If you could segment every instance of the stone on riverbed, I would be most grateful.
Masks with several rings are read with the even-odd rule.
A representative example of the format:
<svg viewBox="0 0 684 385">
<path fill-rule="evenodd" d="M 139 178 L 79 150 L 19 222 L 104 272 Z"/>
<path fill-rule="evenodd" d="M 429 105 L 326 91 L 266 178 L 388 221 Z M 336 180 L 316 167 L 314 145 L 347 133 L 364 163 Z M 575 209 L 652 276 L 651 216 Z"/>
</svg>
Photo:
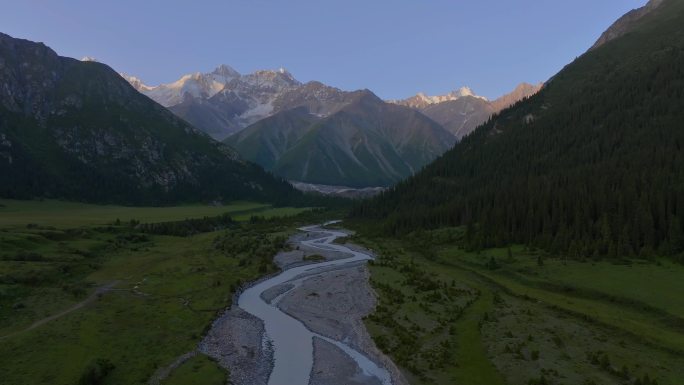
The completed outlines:
<svg viewBox="0 0 684 385">
<path fill-rule="evenodd" d="M 217 360 L 220 365 L 229 370 L 231 383 L 235 385 L 267 385 L 272 365 L 273 353 L 269 345 L 263 343 L 264 327 L 263 321 L 235 306 L 214 322 L 211 329 L 198 348 L 201 352 Z"/>
</svg>

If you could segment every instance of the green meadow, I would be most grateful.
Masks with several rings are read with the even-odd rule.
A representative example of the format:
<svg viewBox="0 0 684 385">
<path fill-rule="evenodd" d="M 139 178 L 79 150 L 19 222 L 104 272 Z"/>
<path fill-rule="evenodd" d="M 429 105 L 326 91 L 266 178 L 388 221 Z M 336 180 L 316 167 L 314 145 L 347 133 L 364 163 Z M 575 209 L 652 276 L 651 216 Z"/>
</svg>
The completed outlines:
<svg viewBox="0 0 684 385">
<path fill-rule="evenodd" d="M 470 252 L 457 246 L 462 229 L 449 229 L 410 235 L 400 240 L 357 235 L 355 241 L 366 244 L 380 255 L 371 265 L 371 281 L 379 296 L 379 305 L 366 323 L 378 346 L 395 360 L 413 384 L 578 384 L 587 385 L 610 384 L 680 384 L 684 374 L 684 296 L 684 266 L 666 260 L 571 261 L 553 257 L 541 251 L 518 247 Z"/>
<path fill-rule="evenodd" d="M 270 260 L 297 226 L 317 220 L 314 213 L 306 209 L 276 208 L 256 203 L 240 202 L 224 206 L 189 206 L 161 208 L 102 206 L 51 201 L 33 201 L 27 202 L 3 200 L 0 211 L 0 384 L 64 384 L 87 383 L 116 384 L 145 384 L 157 370 L 168 366 L 179 356 L 195 349 L 212 321 L 231 304 L 233 294 L 240 285 L 276 270 Z M 200 355 L 191 359 L 173 371 L 163 384 L 223 384 L 228 374 L 206 357 Z M 225 228 L 182 236 L 165 235 L 164 223 L 183 224 L 189 218 L 194 226 L 224 213 L 234 218 Z M 153 233 L 142 232 L 138 223 L 160 223 Z"/>
<path fill-rule="evenodd" d="M 174 371 L 166 380 L 161 383 L 164 385 L 194 385 L 199 383 L 203 385 L 225 385 L 227 381 L 227 374 L 223 369 L 219 367 L 210 359 L 203 355 L 197 355 L 186 362 Z"/>
<path fill-rule="evenodd" d="M 304 210 L 299 208 L 275 208 L 267 204 L 251 202 L 234 202 L 224 205 L 190 205 L 166 207 L 135 207 L 111 205 L 99 205 L 51 200 L 40 200 L 27 201 L 0 199 L 0 228 L 33 224 L 41 226 L 49 226 L 61 228 L 71 228 L 81 226 L 101 226 L 111 224 L 117 220 L 124 222 L 135 220 L 145 223 L 152 223 L 174 221 L 192 218 L 198 218 L 228 214 L 237 219 L 247 219 L 253 215 L 268 217 L 295 214 Z"/>
</svg>

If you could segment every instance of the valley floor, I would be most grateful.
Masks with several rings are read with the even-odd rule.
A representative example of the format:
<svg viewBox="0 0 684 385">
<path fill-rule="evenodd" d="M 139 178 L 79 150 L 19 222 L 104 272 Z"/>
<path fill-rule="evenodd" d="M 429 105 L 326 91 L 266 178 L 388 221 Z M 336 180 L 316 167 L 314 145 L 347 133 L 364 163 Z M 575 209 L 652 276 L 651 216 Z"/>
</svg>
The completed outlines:
<svg viewBox="0 0 684 385">
<path fill-rule="evenodd" d="M 19 201 L 1 200 L 0 206 L 0 384 L 72 384 L 76 383 L 127 384 L 146 384 L 158 371 L 171 367 L 162 384 L 224 384 L 229 374 L 214 361 L 203 355 L 192 355 L 179 362 L 178 357 L 195 350 L 212 322 L 231 302 L 233 293 L 243 283 L 276 271 L 271 259 L 298 226 L 317 220 L 315 214 L 307 211 L 298 217 L 279 217 L 299 213 L 302 209 L 280 208 L 246 202 L 228 206 L 190 206 L 170 208 L 127 208 L 49 201 Z M 226 222 L 227 229 L 203 232 L 226 218 L 211 215 L 230 214 L 234 222 Z"/>
<path fill-rule="evenodd" d="M 684 374 L 684 302 L 682 298 L 684 267 L 667 261 L 623 261 L 619 264 L 602 261 L 573 262 L 549 257 L 544 252 L 518 247 L 487 250 L 477 253 L 465 251 L 455 246 L 458 228 L 419 233 L 401 240 L 369 237 L 354 239 L 377 251 L 379 257 L 370 267 L 372 284 L 379 296 L 379 305 L 366 323 L 377 345 L 400 366 L 412 384 L 597 384 L 680 384 Z"/>
<path fill-rule="evenodd" d="M 389 371 L 394 384 L 484 384 L 679 385 L 684 377 L 684 267 L 666 260 L 571 261 L 552 257 L 542 251 L 519 246 L 470 252 L 456 246 L 463 229 L 443 229 L 394 239 L 355 235 L 349 240 L 376 254 L 376 261 L 317 272 L 296 284 L 286 283 L 263 294 L 270 301 L 279 296 L 278 307 L 327 339 L 314 338 L 313 385 L 378 384 L 350 356 L 330 341 L 343 341 Z M 306 246 L 317 236 L 296 231 L 298 227 L 328 219 L 330 214 L 307 211 L 296 216 L 268 218 L 302 211 L 245 203 L 222 208 L 236 218 L 223 230 L 198 231 L 222 223 L 221 208 L 189 206 L 162 211 L 152 208 L 114 210 L 108 207 L 52 202 L 3 201 L 0 210 L 0 384 L 72 384 L 88 378 L 103 384 L 193 384 L 266 383 L 273 362 L 260 320 L 235 307 L 226 313 L 241 285 L 278 271 L 348 257 L 345 253 Z"/>
</svg>

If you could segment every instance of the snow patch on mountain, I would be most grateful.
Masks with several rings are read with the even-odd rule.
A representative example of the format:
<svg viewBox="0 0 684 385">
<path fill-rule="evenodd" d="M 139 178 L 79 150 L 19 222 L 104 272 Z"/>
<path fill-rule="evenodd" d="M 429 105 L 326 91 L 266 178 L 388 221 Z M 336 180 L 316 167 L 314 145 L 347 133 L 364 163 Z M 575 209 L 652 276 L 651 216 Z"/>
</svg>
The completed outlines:
<svg viewBox="0 0 684 385">
<path fill-rule="evenodd" d="M 448 94 L 439 96 L 428 96 L 422 93 L 407 99 L 390 101 L 392 103 L 410 107 L 418 110 L 440 124 L 459 139 L 470 133 L 494 114 L 506 108 L 527 97 L 534 95 L 542 88 L 543 84 L 534 84 L 522 83 L 512 92 L 492 101 L 477 95 L 468 87 L 463 87 Z"/>
<path fill-rule="evenodd" d="M 120 74 L 139 91 L 166 107 L 174 106 L 184 102 L 187 98 L 208 99 L 222 92 L 231 93 L 240 98 L 244 98 L 248 104 L 252 104 L 251 108 L 259 108 L 253 114 L 266 110 L 265 106 L 272 102 L 280 93 L 293 87 L 301 85 L 286 69 L 282 68 L 275 70 L 262 70 L 246 75 L 242 75 L 231 67 L 227 65 L 222 65 L 209 73 L 194 73 L 184 75 L 175 82 L 153 86 L 147 86 L 139 79 L 133 76 Z"/>
<path fill-rule="evenodd" d="M 253 122 L 259 120 L 272 114 L 274 109 L 273 102 L 269 101 L 270 102 L 259 104 L 243 113 L 240 117 L 246 121 Z"/>
<path fill-rule="evenodd" d="M 421 92 L 411 98 L 400 100 L 389 100 L 388 102 L 390 103 L 408 106 L 414 108 L 424 108 L 431 105 L 457 100 L 466 97 L 473 97 L 487 102 L 487 97 L 480 96 L 474 93 L 470 87 L 465 86 L 444 95 L 429 96 Z"/>
<path fill-rule="evenodd" d="M 189 97 L 206 99 L 215 95 L 224 89 L 226 85 L 235 79 L 240 78 L 241 75 L 231 67 L 226 65 L 221 65 L 213 71 L 209 73 L 194 73 L 184 75 L 176 81 L 168 84 L 163 84 L 156 86 L 149 86 L 144 84 L 141 80 L 134 76 L 120 74 L 140 92 L 151 98 L 166 107 L 168 107 L 179 104 Z"/>
<path fill-rule="evenodd" d="M 131 76 L 124 73 L 120 73 L 120 76 L 124 78 L 127 81 L 138 91 L 142 93 L 144 93 L 144 91 L 148 91 L 154 88 L 149 86 L 145 85 L 142 80 L 134 76 Z"/>
</svg>

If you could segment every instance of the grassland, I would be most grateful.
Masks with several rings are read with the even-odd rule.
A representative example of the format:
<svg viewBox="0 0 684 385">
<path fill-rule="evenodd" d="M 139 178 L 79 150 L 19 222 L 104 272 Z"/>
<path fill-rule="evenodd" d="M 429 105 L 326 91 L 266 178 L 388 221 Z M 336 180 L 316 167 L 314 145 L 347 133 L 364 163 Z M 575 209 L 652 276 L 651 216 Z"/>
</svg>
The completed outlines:
<svg viewBox="0 0 684 385">
<path fill-rule="evenodd" d="M 622 261 L 615 263 L 604 261 L 587 261 L 583 262 L 553 258 L 543 258 L 543 265 L 539 267 L 537 258 L 542 252 L 513 246 L 511 250 L 515 260 L 506 262 L 507 249 L 496 249 L 488 250 L 482 255 L 461 252 L 453 249 L 449 252 L 450 256 L 477 267 L 485 257 L 493 256 L 503 263 L 495 272 L 501 276 L 506 275 L 513 279 L 528 281 L 528 285 L 542 286 L 548 288 L 554 285 L 564 290 L 584 291 L 590 294 L 594 292 L 609 296 L 616 300 L 622 299 L 643 305 L 656 308 L 676 316 L 684 318 L 684 301 L 680 293 L 684 293 L 684 267 L 667 259 Z M 645 288 L 643 283 L 648 283 Z"/>
<path fill-rule="evenodd" d="M 638 261 L 629 265 L 617 265 L 607 262 L 570 262 L 546 257 L 540 267 L 537 253 L 519 253 L 517 258 L 507 263 L 500 261 L 497 269 L 488 269 L 476 260 L 489 261 L 495 254 L 501 254 L 502 250 L 491 250 L 479 256 L 452 248 L 444 251 L 448 259 L 466 268 L 471 268 L 482 276 L 493 281 L 512 294 L 540 301 L 568 312 L 580 314 L 587 319 L 619 329 L 641 339 L 645 342 L 684 353 L 684 318 L 676 314 L 684 299 L 680 296 L 684 274 L 684 267 L 667 262 L 657 264 Z M 533 260 L 535 267 L 528 267 Z"/>
<path fill-rule="evenodd" d="M 253 215 L 267 217 L 291 215 L 307 210 L 300 208 L 275 208 L 267 204 L 251 202 L 233 202 L 226 205 L 191 205 L 167 207 L 136 207 L 109 205 L 96 205 L 83 203 L 49 200 L 35 201 L 28 201 L 0 199 L 0 228 L 23 226 L 30 224 L 60 228 L 72 228 L 82 226 L 102 226 L 111 224 L 117 220 L 124 222 L 135 220 L 145 223 L 167 222 L 193 218 L 198 218 L 228 214 L 238 220 L 247 219 Z"/>
<path fill-rule="evenodd" d="M 274 270 L 270 259 L 297 225 L 313 220 L 310 215 L 236 223 L 226 229 L 183 237 L 142 233 L 123 218 L 158 222 L 230 212 L 237 219 L 299 213 L 300 209 L 272 208 L 252 203 L 241 203 L 221 208 L 202 208 L 196 211 L 193 206 L 178 208 L 125 208 L 121 213 L 112 208 L 57 202 L 29 202 L 3 201 L 4 208 L 0 208 L 3 225 L 0 231 L 0 384 L 75 384 L 88 373 L 105 372 L 101 384 L 145 384 L 155 371 L 170 364 L 179 356 L 194 349 L 213 319 L 231 303 L 233 293 L 239 285 Z M 173 384 L 205 384 L 224 383 L 227 374 L 204 357 L 199 356 L 180 366 L 164 383 Z M 35 323 L 73 308 L 59 317 L 27 331 Z M 121 219 L 121 225 L 111 225 L 117 218 Z"/>
<path fill-rule="evenodd" d="M 199 355 L 187 361 L 173 372 L 162 384 L 165 385 L 225 385 L 227 381 L 227 374 L 224 369 L 220 368 L 214 361 L 203 355 Z"/>
<path fill-rule="evenodd" d="M 684 374 L 684 325 L 681 309 L 684 304 L 683 287 L 684 267 L 665 260 L 637 261 L 570 261 L 551 257 L 540 251 L 518 247 L 471 252 L 458 248 L 460 229 L 418 233 L 401 240 L 367 237 L 356 237 L 381 255 L 371 267 L 372 282 L 381 299 L 377 311 L 365 321 L 379 347 L 392 356 L 414 384 L 631 384 L 680 384 Z"/>
</svg>

